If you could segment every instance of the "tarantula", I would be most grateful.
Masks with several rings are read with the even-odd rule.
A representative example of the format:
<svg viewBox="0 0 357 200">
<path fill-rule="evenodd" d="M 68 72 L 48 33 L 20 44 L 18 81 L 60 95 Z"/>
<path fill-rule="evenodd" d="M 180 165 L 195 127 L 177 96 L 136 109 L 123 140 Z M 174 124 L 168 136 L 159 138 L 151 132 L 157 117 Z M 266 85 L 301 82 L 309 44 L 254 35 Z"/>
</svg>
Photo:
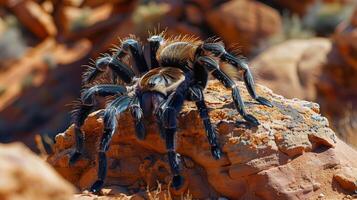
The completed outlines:
<svg viewBox="0 0 357 200">
<path fill-rule="evenodd" d="M 177 127 L 177 117 L 185 100 L 195 102 L 205 128 L 212 155 L 215 159 L 219 159 L 222 155 L 215 128 L 212 126 L 204 99 L 203 91 L 206 86 L 209 74 L 221 81 L 225 87 L 232 89 L 232 96 L 237 110 L 245 120 L 254 125 L 259 125 L 258 119 L 246 112 L 237 86 L 231 76 L 220 68 L 219 62 L 225 62 L 235 67 L 236 71 L 243 71 L 244 81 L 250 95 L 261 104 L 272 107 L 271 103 L 266 99 L 257 95 L 254 88 L 253 78 L 247 64 L 242 60 L 227 52 L 222 43 L 211 40 L 202 41 L 192 37 L 177 37 L 165 39 L 164 35 L 160 34 L 151 36 L 148 40 L 148 45 L 150 57 L 147 64 L 144 54 L 144 49 L 138 41 L 133 38 L 129 38 L 121 42 L 121 44 L 112 55 L 107 54 L 95 61 L 95 66 L 91 67 L 84 75 L 84 83 L 91 83 L 102 73 L 109 69 L 112 73 L 113 79 L 118 79 L 124 84 L 101 84 L 92 86 L 82 92 L 79 106 L 74 112 L 74 117 L 76 148 L 69 161 L 72 166 L 82 154 L 84 140 L 84 136 L 81 131 L 81 127 L 89 113 L 93 110 L 96 104 L 96 96 L 115 96 L 114 100 L 107 104 L 103 115 L 104 131 L 100 144 L 98 156 L 98 178 L 91 188 L 91 192 L 97 192 L 102 188 L 107 172 L 107 161 L 105 152 L 108 150 L 110 141 L 116 130 L 117 124 L 116 116 L 129 109 L 135 122 L 136 137 L 141 140 L 145 139 L 144 118 L 155 115 L 160 132 L 166 143 L 167 153 L 172 175 L 172 186 L 177 189 L 181 187 L 184 181 L 179 169 L 180 161 L 179 155 L 175 150 L 175 135 Z M 127 58 L 132 58 L 132 68 L 125 62 Z"/>
</svg>

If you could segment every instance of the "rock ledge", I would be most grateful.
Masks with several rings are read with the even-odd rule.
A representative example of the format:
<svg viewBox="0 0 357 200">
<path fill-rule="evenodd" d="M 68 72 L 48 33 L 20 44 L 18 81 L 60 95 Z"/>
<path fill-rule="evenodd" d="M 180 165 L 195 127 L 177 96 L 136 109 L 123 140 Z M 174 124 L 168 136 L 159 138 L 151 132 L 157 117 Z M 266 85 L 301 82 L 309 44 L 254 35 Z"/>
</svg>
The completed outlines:
<svg viewBox="0 0 357 200">
<path fill-rule="evenodd" d="M 219 82 L 211 81 L 205 93 L 207 105 L 211 108 L 210 115 L 220 134 L 220 140 L 224 154 L 223 158 L 217 161 L 212 158 L 201 120 L 193 103 L 187 102 L 179 118 L 179 130 L 177 140 L 177 147 L 183 161 L 182 171 L 188 182 L 184 191 L 172 191 L 173 196 L 188 190 L 195 199 L 226 197 L 232 199 L 318 199 L 322 196 L 327 199 L 340 199 L 352 193 L 349 188 L 341 187 L 340 182 L 333 178 L 337 174 L 353 172 L 357 167 L 357 152 L 338 139 L 329 127 L 327 119 L 319 114 L 319 108 L 318 104 L 296 99 L 291 100 L 275 94 L 266 87 L 257 85 L 258 93 L 267 98 L 274 104 L 273 108 L 264 107 L 255 103 L 249 96 L 243 84 L 239 83 L 242 95 L 246 103 L 247 112 L 251 113 L 259 119 L 262 125 L 253 128 L 244 122 L 235 109 L 231 99 L 231 92 L 223 88 Z M 119 127 L 108 152 L 108 177 L 105 184 L 109 187 L 120 187 L 120 192 L 130 195 L 136 194 L 145 198 L 145 193 L 147 186 L 154 189 L 159 181 L 163 188 L 167 188 L 170 180 L 169 168 L 163 142 L 154 123 L 148 121 L 147 126 L 148 135 L 145 141 L 140 141 L 135 138 L 133 120 L 128 112 L 118 118 Z M 68 167 L 68 158 L 74 147 L 73 126 L 69 127 L 65 132 L 57 135 L 54 154 L 49 157 L 48 162 L 55 167 L 58 172 L 71 182 L 83 190 L 89 187 L 95 179 L 96 173 L 96 150 L 102 131 L 102 121 L 98 116 L 98 112 L 94 112 L 87 119 L 82 129 L 86 135 L 85 157 L 73 167 Z M 352 170 L 341 170 L 347 166 Z M 344 177 L 354 177 L 348 175 Z"/>
</svg>

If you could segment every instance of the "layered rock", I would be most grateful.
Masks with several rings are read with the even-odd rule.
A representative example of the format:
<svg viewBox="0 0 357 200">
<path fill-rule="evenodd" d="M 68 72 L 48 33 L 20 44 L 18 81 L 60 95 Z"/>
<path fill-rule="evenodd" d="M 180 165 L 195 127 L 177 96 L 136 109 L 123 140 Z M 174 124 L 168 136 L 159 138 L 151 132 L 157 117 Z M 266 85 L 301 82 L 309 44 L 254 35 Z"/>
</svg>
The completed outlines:
<svg viewBox="0 0 357 200">
<path fill-rule="evenodd" d="M 15 199 L 38 200 L 46 200 L 50 199 L 55 200 L 67 200 L 71 199 L 74 192 L 74 187 L 57 174 L 56 171 L 51 168 L 51 166 L 33 153 L 23 145 L 19 143 L 15 144 L 0 144 L 0 174 L 1 178 L 0 185 L 0 199 Z"/>
<path fill-rule="evenodd" d="M 177 134 L 177 150 L 182 156 L 182 172 L 186 181 L 184 188 L 179 191 L 171 191 L 172 196 L 178 195 L 189 192 L 193 197 L 199 199 L 224 197 L 232 199 L 313 199 L 322 194 L 328 199 L 340 199 L 351 192 L 343 189 L 333 177 L 341 171 L 344 167 L 357 168 L 357 152 L 339 140 L 328 126 L 328 121 L 320 115 L 318 104 L 296 99 L 291 100 L 275 94 L 266 87 L 257 85 L 258 93 L 267 98 L 273 103 L 274 107 L 270 108 L 257 104 L 250 98 L 243 84 L 239 83 L 242 95 L 246 102 L 247 111 L 257 117 L 262 124 L 257 127 L 253 127 L 243 121 L 241 117 L 237 112 L 231 99 L 231 92 L 225 89 L 216 81 L 212 81 L 205 92 L 206 101 L 210 109 L 210 115 L 219 132 L 219 138 L 224 154 L 220 160 L 214 160 L 211 155 L 201 120 L 193 103 L 186 102 L 179 118 L 179 130 Z M 147 187 L 154 190 L 158 181 L 162 188 L 167 189 L 171 178 L 163 141 L 159 135 L 155 122 L 147 120 L 147 138 L 143 141 L 136 140 L 133 122 L 130 113 L 125 113 L 118 118 L 119 127 L 113 138 L 108 153 L 108 168 L 109 172 L 106 181 L 106 188 L 120 188 L 119 192 L 148 198 Z M 96 155 L 99 140 L 103 130 L 102 120 L 99 111 L 91 114 L 87 119 L 82 129 L 86 136 L 84 157 L 73 167 L 68 166 L 68 159 L 74 147 L 74 137 L 73 126 L 69 127 L 65 132 L 57 135 L 53 154 L 48 158 L 48 162 L 62 175 L 82 190 L 87 189 L 96 179 Z"/>
</svg>

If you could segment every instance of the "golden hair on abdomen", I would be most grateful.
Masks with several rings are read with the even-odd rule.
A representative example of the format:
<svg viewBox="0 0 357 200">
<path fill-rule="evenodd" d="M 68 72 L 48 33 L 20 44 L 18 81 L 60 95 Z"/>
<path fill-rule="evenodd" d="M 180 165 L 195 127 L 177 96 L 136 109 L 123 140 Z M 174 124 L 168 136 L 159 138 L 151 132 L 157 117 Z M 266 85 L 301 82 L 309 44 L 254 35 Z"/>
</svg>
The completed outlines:
<svg viewBox="0 0 357 200">
<path fill-rule="evenodd" d="M 178 64 L 186 64 L 187 61 L 193 61 L 197 47 L 203 42 L 195 37 L 189 36 L 177 36 L 179 37 L 175 37 L 166 39 L 164 44 L 158 49 L 157 58 L 162 66 L 169 65 L 171 64 L 169 63 Z"/>
</svg>

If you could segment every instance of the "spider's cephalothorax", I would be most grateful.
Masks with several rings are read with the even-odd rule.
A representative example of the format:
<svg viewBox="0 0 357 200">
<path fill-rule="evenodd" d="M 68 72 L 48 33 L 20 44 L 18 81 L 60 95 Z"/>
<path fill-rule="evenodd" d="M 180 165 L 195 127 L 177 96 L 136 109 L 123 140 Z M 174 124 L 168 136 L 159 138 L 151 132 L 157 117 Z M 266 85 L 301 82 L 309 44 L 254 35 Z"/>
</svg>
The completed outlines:
<svg viewBox="0 0 357 200">
<path fill-rule="evenodd" d="M 146 135 L 143 120 L 148 116 L 155 116 L 161 134 L 166 141 L 167 154 L 173 177 L 172 186 L 177 189 L 183 185 L 183 178 L 179 171 L 180 161 L 179 156 L 175 149 L 175 137 L 177 126 L 176 118 L 180 111 L 185 100 L 195 102 L 206 131 L 212 154 L 215 159 L 219 159 L 222 155 L 217 137 L 216 130 L 211 124 L 204 98 L 203 91 L 206 86 L 209 74 L 221 81 L 224 86 L 231 89 L 233 100 L 238 111 L 246 121 L 254 125 L 259 125 L 258 119 L 246 112 L 237 86 L 229 73 L 225 73 L 220 67 L 220 61 L 235 67 L 235 71 L 242 71 L 244 81 L 250 95 L 261 104 L 272 107 L 271 103 L 264 98 L 257 95 L 254 88 L 253 78 L 246 63 L 225 50 L 221 43 L 210 40 L 201 41 L 191 37 L 178 37 L 166 39 L 161 35 L 153 35 L 148 40 L 148 45 L 150 56 L 148 65 L 144 56 L 144 49 L 137 40 L 131 38 L 124 40 L 112 55 L 108 54 L 96 60 L 95 66 L 90 68 L 84 75 L 84 84 L 91 83 L 102 73 L 110 69 L 113 75 L 113 84 L 98 84 L 83 90 L 78 107 L 74 112 L 74 119 L 76 142 L 76 148 L 69 161 L 72 166 L 82 154 L 84 139 L 84 135 L 81 131 L 81 127 L 89 113 L 95 108 L 96 104 L 95 96 L 115 96 L 114 100 L 108 103 L 103 113 L 104 131 L 100 144 L 98 156 L 98 178 L 91 188 L 91 192 L 97 192 L 102 188 L 107 172 L 106 152 L 112 137 L 116 130 L 117 124 L 116 116 L 128 109 L 130 110 L 134 120 L 137 139 L 144 140 Z M 129 67 L 129 63 L 127 58 L 131 58 L 132 67 Z M 123 84 L 117 84 L 117 78 Z"/>
</svg>

